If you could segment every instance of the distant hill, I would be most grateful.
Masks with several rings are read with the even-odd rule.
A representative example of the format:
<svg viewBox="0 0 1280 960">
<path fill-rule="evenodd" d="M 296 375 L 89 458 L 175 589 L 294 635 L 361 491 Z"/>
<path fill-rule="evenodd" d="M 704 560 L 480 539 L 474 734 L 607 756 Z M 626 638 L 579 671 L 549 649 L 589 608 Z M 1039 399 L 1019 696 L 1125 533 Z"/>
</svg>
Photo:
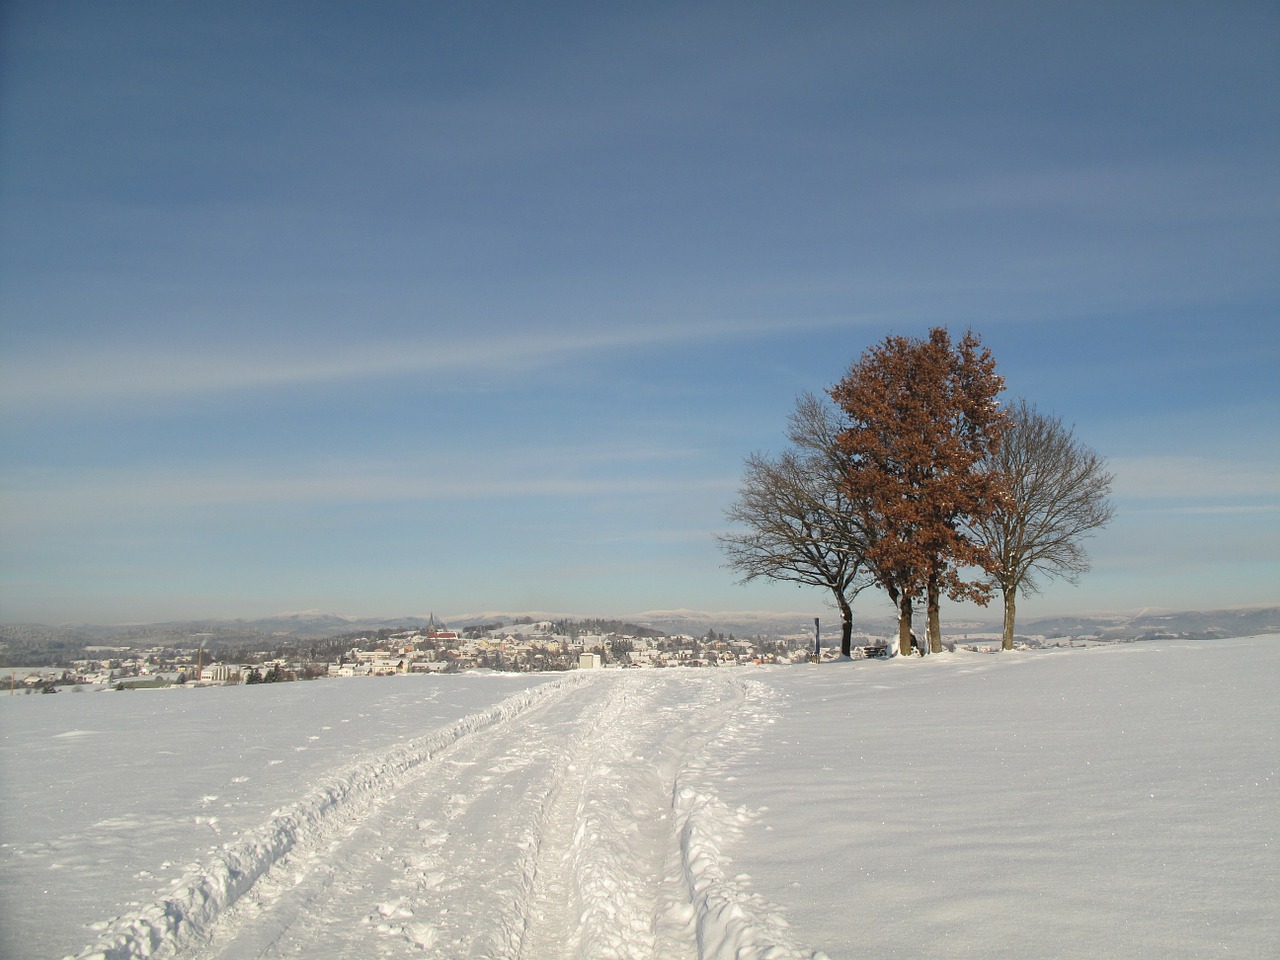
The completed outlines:
<svg viewBox="0 0 1280 960">
<path fill-rule="evenodd" d="M 252 619 L 203 620 L 104 625 L 96 624 L 49 625 L 35 624 L 0 625 L 0 664 L 18 666 L 47 662 L 49 652 L 56 652 L 60 661 L 83 658 L 90 647 L 137 649 L 156 646 L 193 648 L 203 645 L 210 650 L 272 650 L 284 645 L 305 643 L 352 633 L 407 629 L 426 625 L 428 618 L 360 619 L 313 611 Z"/>
<path fill-rule="evenodd" d="M 740 611 L 714 612 L 683 610 L 645 612 L 628 618 L 671 635 L 677 634 L 703 636 L 710 630 L 742 637 L 790 637 L 799 635 L 812 636 L 814 628 L 814 614 L 796 612 Z M 824 632 L 835 631 L 838 637 L 838 619 L 834 611 L 824 611 L 821 617 Z M 864 620 L 860 616 L 855 623 L 858 629 L 880 632 L 881 620 Z"/>
<path fill-rule="evenodd" d="M 16 666 L 84 658 L 86 649 L 100 645 L 133 649 L 157 646 L 193 648 L 202 644 L 213 650 L 266 650 L 357 634 L 425 627 L 429 617 L 356 618 L 318 611 L 303 611 L 256 619 L 202 620 L 139 624 L 50 626 L 37 624 L 0 625 L 0 665 Z M 1089 615 L 1033 619 L 1019 624 L 1019 637 L 1095 637 L 1105 640 L 1169 638 L 1207 639 L 1280 633 L 1280 606 L 1209 611 L 1149 612 L 1132 615 Z M 705 635 L 709 630 L 741 637 L 794 637 L 813 633 L 813 614 L 748 611 L 717 612 L 674 610 L 634 614 L 614 620 L 544 613 L 497 612 L 441 617 L 436 621 L 462 630 L 466 626 L 529 623 L 546 620 L 634 625 L 663 635 Z M 998 621 L 944 622 L 944 633 L 999 633 Z M 895 620 L 885 617 L 856 619 L 857 631 L 884 637 L 896 629 Z M 839 635 L 830 611 L 823 616 L 823 638 L 832 641 Z"/>
<path fill-rule="evenodd" d="M 1129 616 L 1058 617 L 1028 621 L 1018 632 L 1022 634 L 1056 637 L 1093 635 L 1103 639 L 1154 638 L 1161 637 L 1207 639 L 1280 633 L 1280 607 L 1225 610 L 1145 613 Z"/>
<path fill-rule="evenodd" d="M 1018 623 L 1019 636 L 1070 637 L 1094 636 L 1102 639 L 1127 639 L 1160 637 L 1217 638 L 1280 633 L 1280 606 L 1209 611 L 1153 612 L 1131 615 L 1093 615 L 1032 619 Z M 741 636 L 790 636 L 813 633 L 813 614 L 750 612 L 716 613 L 678 610 L 650 612 L 631 616 L 630 620 L 671 633 L 702 635 L 709 629 Z M 1001 621 L 993 618 L 988 620 L 943 621 L 944 634 L 971 633 L 1000 633 Z M 884 637 L 896 630 L 896 621 L 890 617 L 870 617 L 856 616 L 855 630 Z M 827 611 L 822 617 L 823 637 L 838 635 L 838 625 L 833 612 Z"/>
</svg>

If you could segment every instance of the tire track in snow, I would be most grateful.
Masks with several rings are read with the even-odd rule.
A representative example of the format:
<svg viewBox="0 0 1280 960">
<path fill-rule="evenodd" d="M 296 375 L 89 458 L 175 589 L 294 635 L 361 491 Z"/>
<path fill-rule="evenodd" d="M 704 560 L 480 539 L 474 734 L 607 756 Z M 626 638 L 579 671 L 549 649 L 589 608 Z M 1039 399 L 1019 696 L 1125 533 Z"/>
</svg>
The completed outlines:
<svg viewBox="0 0 1280 960">
<path fill-rule="evenodd" d="M 258 870 L 233 897 L 205 896 L 214 869 L 189 877 L 179 895 L 152 908 L 180 921 L 169 927 L 151 915 L 124 921 L 83 957 L 117 960 L 182 953 L 194 960 L 248 960 L 261 957 L 393 957 L 612 958 L 618 960 L 797 960 L 816 956 L 790 943 L 781 913 L 752 892 L 747 877 L 732 877 L 727 850 L 751 815 L 726 808 L 716 797 L 714 765 L 706 757 L 762 735 L 761 719 L 771 708 L 760 685 L 723 672 L 608 672 L 552 682 L 357 767 L 313 823 L 300 813 L 313 809 L 315 795 L 276 817 L 262 832 L 273 838 L 301 819 L 287 847 L 245 857 Z M 203 916 L 186 910 L 192 901 L 216 906 Z"/>
<path fill-rule="evenodd" d="M 664 934 L 664 921 L 672 899 L 671 865 L 675 838 L 670 801 L 672 785 L 679 766 L 721 726 L 741 700 L 733 686 L 644 674 L 620 677 L 615 686 L 609 726 L 599 726 L 580 741 L 570 763 L 575 779 L 561 791 L 542 842 L 544 855 L 530 910 L 529 932 L 520 956 L 526 960 L 554 957 L 665 958 L 692 957 L 693 942 L 685 930 Z"/>
<path fill-rule="evenodd" d="M 293 888 L 287 875 L 241 906 L 227 931 L 220 931 L 202 957 L 236 960 L 266 956 L 347 957 L 411 955 L 517 957 L 527 928 L 532 889 L 543 860 L 544 838 L 554 833 L 548 825 L 549 812 L 574 780 L 573 761 L 583 755 L 582 742 L 613 725 L 615 698 L 608 682 L 583 682 L 571 697 L 551 699 L 456 744 L 382 802 L 375 813 L 329 849 L 318 853 L 316 866 L 297 865 L 313 878 Z"/>
<path fill-rule="evenodd" d="M 207 940 L 217 920 L 300 843 L 318 839 L 333 825 L 334 813 L 373 799 L 441 751 L 465 737 L 517 715 L 548 698 L 559 699 L 582 680 L 576 675 L 523 691 L 488 709 L 468 716 L 370 760 L 358 763 L 289 807 L 278 810 L 266 824 L 223 849 L 213 862 L 198 866 L 175 885 L 173 892 L 134 915 L 111 920 L 104 934 L 78 954 L 76 960 L 132 960 L 173 955 L 179 947 Z"/>
</svg>

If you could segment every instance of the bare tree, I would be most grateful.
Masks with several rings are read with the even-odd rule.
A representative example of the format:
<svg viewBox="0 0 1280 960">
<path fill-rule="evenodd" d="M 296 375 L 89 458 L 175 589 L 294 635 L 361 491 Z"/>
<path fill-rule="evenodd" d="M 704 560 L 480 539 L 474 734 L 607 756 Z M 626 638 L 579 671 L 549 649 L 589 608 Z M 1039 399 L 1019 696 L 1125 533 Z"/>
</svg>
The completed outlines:
<svg viewBox="0 0 1280 960">
<path fill-rule="evenodd" d="M 850 656 L 854 598 L 873 581 L 863 562 L 866 544 L 843 489 L 837 439 L 840 427 L 832 407 L 810 394 L 801 395 L 789 422 L 788 436 L 794 446 L 774 459 L 757 453 L 747 459 L 738 498 L 726 512 L 726 518 L 743 529 L 717 537 L 729 567 L 743 574 L 743 582 L 763 578 L 819 587 L 829 591 L 842 619 L 841 653 Z"/>
<path fill-rule="evenodd" d="M 1113 477 L 1107 470 L 1104 459 L 1076 439 L 1072 428 L 1066 428 L 1058 417 L 1044 415 L 1021 399 L 1009 411 L 1009 428 L 1000 447 L 989 456 L 989 466 L 1002 478 L 1006 496 L 994 513 L 974 524 L 978 533 L 998 562 L 993 576 L 1004 597 L 1004 625 L 1002 649 L 1012 650 L 1017 596 L 1038 592 L 1037 576 L 1061 577 L 1073 583 L 1091 566 L 1081 541 L 1111 521 L 1114 511 L 1108 498 Z"/>
</svg>

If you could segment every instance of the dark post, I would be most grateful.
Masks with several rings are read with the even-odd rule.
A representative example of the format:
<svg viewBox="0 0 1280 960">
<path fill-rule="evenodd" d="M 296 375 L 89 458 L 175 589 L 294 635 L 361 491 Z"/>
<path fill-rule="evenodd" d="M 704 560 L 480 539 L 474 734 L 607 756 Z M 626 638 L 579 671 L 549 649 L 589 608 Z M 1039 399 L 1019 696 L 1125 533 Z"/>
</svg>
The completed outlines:
<svg viewBox="0 0 1280 960">
<path fill-rule="evenodd" d="M 814 655 L 816 659 L 820 659 L 820 623 L 819 618 L 815 617 L 814 619 L 815 633 L 815 646 Z"/>
</svg>

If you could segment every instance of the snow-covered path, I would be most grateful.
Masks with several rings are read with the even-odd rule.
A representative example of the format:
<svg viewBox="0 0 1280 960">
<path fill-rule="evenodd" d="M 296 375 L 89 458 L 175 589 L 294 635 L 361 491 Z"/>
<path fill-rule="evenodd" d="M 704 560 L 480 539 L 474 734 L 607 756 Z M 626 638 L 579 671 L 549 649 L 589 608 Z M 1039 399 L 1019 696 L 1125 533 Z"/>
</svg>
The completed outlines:
<svg viewBox="0 0 1280 960">
<path fill-rule="evenodd" d="M 771 710 L 767 688 L 726 671 L 722 677 L 613 672 L 579 676 L 524 693 L 435 737 L 435 744 L 408 744 L 392 759 L 327 787 L 330 800 L 320 812 L 300 807 L 277 813 L 272 826 L 243 842 L 229 870 L 220 862 L 188 877 L 167 900 L 117 923 L 84 956 L 132 957 L 172 951 L 201 960 L 247 960 L 260 957 L 476 957 L 740 958 L 813 956 L 791 944 L 779 916 L 739 879 L 724 877 L 720 846 L 747 816 L 718 804 L 713 785 L 698 778 L 700 751 L 718 738 L 733 738 L 741 749 L 757 737 Z"/>
</svg>

